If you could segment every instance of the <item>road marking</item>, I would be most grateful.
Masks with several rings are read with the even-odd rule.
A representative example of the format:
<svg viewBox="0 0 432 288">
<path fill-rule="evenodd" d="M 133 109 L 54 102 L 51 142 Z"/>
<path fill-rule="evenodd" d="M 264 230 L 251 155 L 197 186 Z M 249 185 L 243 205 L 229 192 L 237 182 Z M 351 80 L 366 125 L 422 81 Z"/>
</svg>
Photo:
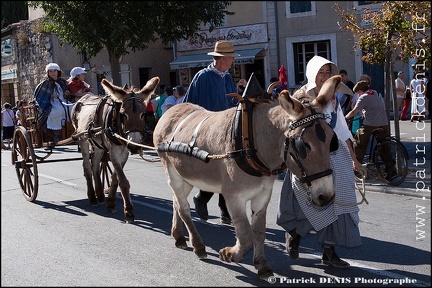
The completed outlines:
<svg viewBox="0 0 432 288">
<path fill-rule="evenodd" d="M 39 177 L 43 177 L 48 179 L 53 180 L 61 184 L 62 184 L 76 188 L 77 187 L 79 186 L 71 182 L 65 181 L 61 179 L 50 176 L 43 174 L 39 174 Z"/>
</svg>

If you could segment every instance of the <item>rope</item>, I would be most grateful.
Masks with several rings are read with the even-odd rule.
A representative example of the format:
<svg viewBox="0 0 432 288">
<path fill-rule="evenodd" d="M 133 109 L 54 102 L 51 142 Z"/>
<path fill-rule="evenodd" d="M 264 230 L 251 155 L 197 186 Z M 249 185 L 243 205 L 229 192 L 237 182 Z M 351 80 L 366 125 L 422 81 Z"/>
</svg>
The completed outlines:
<svg viewBox="0 0 432 288">
<path fill-rule="evenodd" d="M 361 171 L 362 176 L 360 179 L 360 185 L 356 180 L 355 185 L 357 190 L 360 194 L 362 196 L 362 200 L 360 202 L 354 203 L 341 203 L 335 200 L 333 204 L 337 204 L 341 206 L 353 206 L 360 205 L 364 202 L 367 204 L 369 204 L 368 200 L 366 198 L 365 179 L 366 181 L 367 172 L 365 168 L 362 168 L 362 173 Z"/>
</svg>

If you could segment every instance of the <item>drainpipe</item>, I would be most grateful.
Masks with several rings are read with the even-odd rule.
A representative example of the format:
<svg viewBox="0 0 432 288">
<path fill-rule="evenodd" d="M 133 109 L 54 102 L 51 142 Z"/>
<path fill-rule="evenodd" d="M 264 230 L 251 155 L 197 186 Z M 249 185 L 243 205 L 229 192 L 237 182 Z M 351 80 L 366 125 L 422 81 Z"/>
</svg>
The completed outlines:
<svg viewBox="0 0 432 288">
<path fill-rule="evenodd" d="M 278 68 L 280 67 L 281 59 L 280 53 L 279 38 L 279 31 L 278 14 L 278 9 L 277 5 L 278 1 L 274 1 L 275 5 L 275 16 L 276 34 L 276 38 L 278 61 Z"/>
</svg>

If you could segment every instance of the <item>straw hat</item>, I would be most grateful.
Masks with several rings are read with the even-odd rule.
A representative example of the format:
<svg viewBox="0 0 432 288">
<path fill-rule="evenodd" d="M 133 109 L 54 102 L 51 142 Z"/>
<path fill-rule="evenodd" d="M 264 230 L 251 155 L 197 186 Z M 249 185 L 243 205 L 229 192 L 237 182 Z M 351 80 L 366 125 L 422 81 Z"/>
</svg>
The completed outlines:
<svg viewBox="0 0 432 288">
<path fill-rule="evenodd" d="M 217 41 L 215 45 L 214 51 L 212 52 L 207 53 L 207 55 L 216 56 L 221 56 L 236 57 L 240 56 L 239 54 L 235 53 L 233 44 L 231 41 L 225 40 L 219 40 L 221 41 Z"/>
</svg>

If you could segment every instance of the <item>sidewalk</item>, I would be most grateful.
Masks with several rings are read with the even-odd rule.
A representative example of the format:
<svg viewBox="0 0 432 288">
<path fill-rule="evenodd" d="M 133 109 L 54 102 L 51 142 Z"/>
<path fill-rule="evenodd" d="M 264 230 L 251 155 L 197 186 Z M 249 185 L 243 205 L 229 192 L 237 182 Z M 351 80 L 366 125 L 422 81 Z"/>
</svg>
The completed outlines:
<svg viewBox="0 0 432 288">
<path fill-rule="evenodd" d="M 427 119 L 423 124 L 409 121 L 399 121 L 400 135 L 400 139 L 407 149 L 409 154 L 408 167 L 408 174 L 404 182 L 398 186 L 393 186 L 385 184 L 381 179 L 366 179 L 365 184 L 366 193 L 369 191 L 386 193 L 403 195 L 428 199 L 431 199 L 431 131 L 431 120 Z M 391 129 L 393 135 L 394 133 L 394 121 L 391 121 Z"/>
</svg>

